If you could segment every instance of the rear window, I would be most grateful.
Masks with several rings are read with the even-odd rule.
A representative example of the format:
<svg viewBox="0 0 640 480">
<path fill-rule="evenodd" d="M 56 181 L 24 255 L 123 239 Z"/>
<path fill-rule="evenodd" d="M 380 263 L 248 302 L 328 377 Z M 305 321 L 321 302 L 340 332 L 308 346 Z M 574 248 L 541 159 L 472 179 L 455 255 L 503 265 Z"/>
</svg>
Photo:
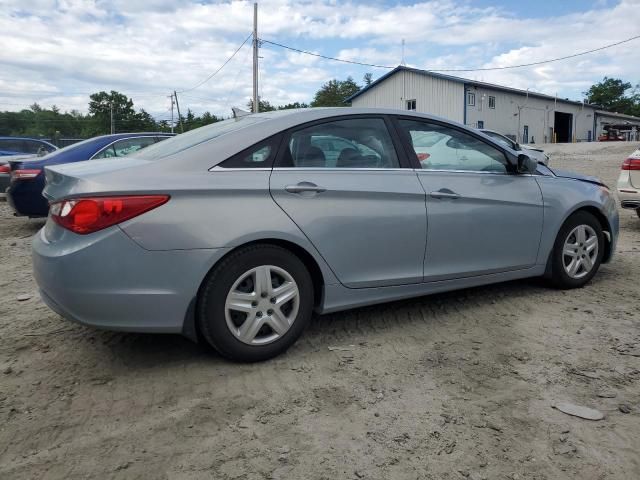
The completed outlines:
<svg viewBox="0 0 640 480">
<path fill-rule="evenodd" d="M 259 116 L 249 115 L 235 119 L 230 119 L 214 123 L 176 136 L 150 146 L 139 152 L 134 154 L 135 157 L 147 160 L 155 160 L 170 156 L 233 131 L 267 120 L 264 116 Z"/>
</svg>

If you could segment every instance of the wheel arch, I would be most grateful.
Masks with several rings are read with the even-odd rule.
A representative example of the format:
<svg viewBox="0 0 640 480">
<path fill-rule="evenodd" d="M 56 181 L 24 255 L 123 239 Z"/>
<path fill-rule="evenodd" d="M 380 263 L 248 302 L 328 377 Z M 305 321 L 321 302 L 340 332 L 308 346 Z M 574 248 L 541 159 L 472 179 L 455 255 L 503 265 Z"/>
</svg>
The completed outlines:
<svg viewBox="0 0 640 480">
<path fill-rule="evenodd" d="M 312 279 L 314 293 L 314 310 L 318 311 L 321 308 L 324 298 L 326 279 L 318 262 L 308 250 L 300 245 L 292 241 L 279 238 L 262 238 L 243 243 L 230 249 L 211 266 L 201 281 L 196 294 L 190 303 L 186 313 L 182 331 L 183 335 L 192 340 L 198 341 L 200 337 L 198 330 L 196 319 L 197 306 L 203 289 L 212 271 L 227 257 L 240 249 L 255 245 L 271 245 L 278 246 L 290 252 L 298 257 L 309 271 Z"/>
<path fill-rule="evenodd" d="M 582 211 L 589 213 L 595 217 L 601 225 L 603 231 L 608 233 L 604 235 L 605 239 L 605 246 L 602 261 L 602 263 L 606 263 L 611 257 L 613 252 L 612 246 L 613 242 L 612 235 L 612 226 L 604 213 L 597 206 L 588 204 L 578 206 L 572 210 L 564 217 L 555 234 L 554 242 L 563 226 L 567 221 L 570 218 L 575 214 Z M 550 277 L 552 270 L 551 261 L 553 254 L 553 245 L 548 255 L 544 277 Z"/>
<path fill-rule="evenodd" d="M 565 221 L 576 213 L 582 211 L 588 212 L 596 218 L 600 224 L 603 232 L 606 232 L 605 237 L 605 250 L 602 259 L 602 263 L 606 263 L 611 257 L 612 253 L 612 227 L 607 217 L 598 207 L 591 205 L 585 205 L 576 209 L 569 214 L 563 222 L 563 226 Z"/>
</svg>

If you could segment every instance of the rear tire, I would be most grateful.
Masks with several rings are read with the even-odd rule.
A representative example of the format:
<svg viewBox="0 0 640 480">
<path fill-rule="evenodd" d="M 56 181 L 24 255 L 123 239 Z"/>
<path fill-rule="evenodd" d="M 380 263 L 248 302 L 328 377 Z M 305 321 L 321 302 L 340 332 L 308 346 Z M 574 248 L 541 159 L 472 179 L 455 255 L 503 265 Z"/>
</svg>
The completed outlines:
<svg viewBox="0 0 640 480">
<path fill-rule="evenodd" d="M 199 330 L 208 343 L 222 355 L 232 360 L 248 362 L 262 361 L 276 356 L 291 346 L 299 337 L 311 319 L 314 301 L 313 284 L 310 274 L 300 259 L 286 249 L 272 245 L 259 244 L 246 247 L 232 253 L 213 269 L 207 278 L 199 296 L 197 315 Z"/>
<path fill-rule="evenodd" d="M 568 218 L 561 228 L 557 236 L 551 258 L 552 271 L 551 282 L 556 288 L 567 289 L 580 288 L 590 281 L 597 272 L 603 258 L 605 243 L 602 228 L 598 220 L 591 214 L 585 211 L 579 211 Z"/>
</svg>

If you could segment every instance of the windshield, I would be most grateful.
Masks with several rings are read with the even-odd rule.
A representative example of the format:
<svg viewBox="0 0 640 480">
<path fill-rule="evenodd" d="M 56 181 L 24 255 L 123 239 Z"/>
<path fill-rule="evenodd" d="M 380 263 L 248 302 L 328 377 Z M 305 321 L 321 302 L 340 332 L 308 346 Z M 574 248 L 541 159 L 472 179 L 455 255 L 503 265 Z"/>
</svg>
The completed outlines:
<svg viewBox="0 0 640 480">
<path fill-rule="evenodd" d="M 504 136 L 495 132 L 487 131 L 483 131 L 483 133 L 492 138 L 499 143 L 512 149 L 516 149 L 514 144 L 511 140 Z"/>
<path fill-rule="evenodd" d="M 146 148 L 132 155 L 138 158 L 149 160 L 154 160 L 163 158 L 177 153 L 225 134 L 260 122 L 267 119 L 263 116 L 248 115 L 237 119 L 230 119 L 218 122 L 186 132 Z"/>
</svg>

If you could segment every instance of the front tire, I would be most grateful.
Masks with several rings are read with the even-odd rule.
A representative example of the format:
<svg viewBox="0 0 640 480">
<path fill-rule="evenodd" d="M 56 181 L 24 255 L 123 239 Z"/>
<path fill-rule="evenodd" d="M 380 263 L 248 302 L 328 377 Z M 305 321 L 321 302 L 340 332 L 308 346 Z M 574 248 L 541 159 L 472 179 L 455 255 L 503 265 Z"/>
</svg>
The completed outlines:
<svg viewBox="0 0 640 480">
<path fill-rule="evenodd" d="M 197 322 L 201 333 L 208 343 L 222 355 L 233 360 L 250 362 L 266 360 L 283 352 L 295 342 L 311 320 L 314 300 L 312 279 L 307 269 L 299 258 L 284 248 L 272 245 L 259 244 L 246 247 L 232 253 L 213 269 L 206 280 L 199 297 Z"/>
<path fill-rule="evenodd" d="M 591 214 L 585 211 L 578 211 L 567 219 L 558 233 L 552 254 L 552 270 L 551 281 L 558 288 L 565 289 L 580 288 L 590 281 L 596 273 L 601 263 L 604 252 L 604 235 L 599 221 Z"/>
</svg>

